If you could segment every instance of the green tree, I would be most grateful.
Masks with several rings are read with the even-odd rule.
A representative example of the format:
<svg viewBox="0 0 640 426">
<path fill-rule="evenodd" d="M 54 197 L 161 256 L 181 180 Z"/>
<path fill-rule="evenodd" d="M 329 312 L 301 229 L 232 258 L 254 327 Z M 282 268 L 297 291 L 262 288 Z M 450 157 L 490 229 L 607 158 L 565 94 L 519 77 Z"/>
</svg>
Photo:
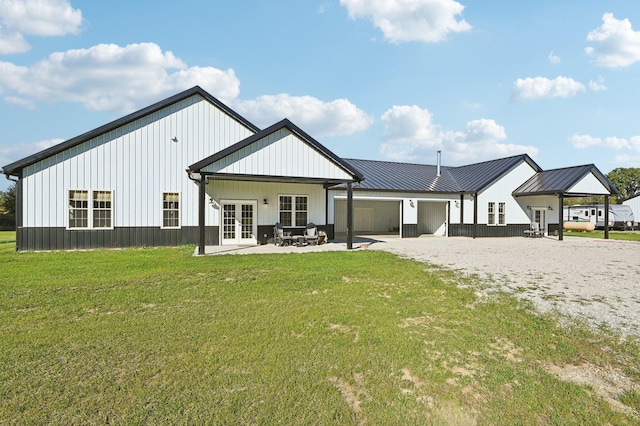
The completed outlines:
<svg viewBox="0 0 640 426">
<path fill-rule="evenodd" d="M 619 202 L 633 196 L 640 191 L 640 168 L 616 168 L 607 174 L 607 177 L 616 187 L 620 191 L 621 195 Z"/>
<path fill-rule="evenodd" d="M 0 191 L 0 229 L 15 229 L 16 198 L 16 185 L 14 184 L 6 191 Z"/>
<path fill-rule="evenodd" d="M 0 191 L 0 212 L 10 215 L 14 216 L 16 211 L 16 185 L 14 184 L 5 191 Z"/>
</svg>

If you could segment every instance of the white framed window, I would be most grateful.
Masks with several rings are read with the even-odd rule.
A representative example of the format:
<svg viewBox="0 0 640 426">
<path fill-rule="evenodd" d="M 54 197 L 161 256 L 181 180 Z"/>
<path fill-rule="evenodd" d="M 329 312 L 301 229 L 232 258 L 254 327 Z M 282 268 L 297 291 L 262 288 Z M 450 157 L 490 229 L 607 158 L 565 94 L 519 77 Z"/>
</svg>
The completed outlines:
<svg viewBox="0 0 640 426">
<path fill-rule="evenodd" d="M 93 228 L 112 228 L 112 195 L 111 191 L 93 191 Z"/>
<path fill-rule="evenodd" d="M 489 202 L 488 205 L 488 209 L 487 224 L 490 225 L 495 225 L 496 223 L 495 210 L 495 202 Z"/>
<path fill-rule="evenodd" d="M 506 224 L 506 203 L 502 202 L 501 202 L 499 203 L 498 204 L 498 225 L 505 226 Z"/>
<path fill-rule="evenodd" d="M 69 190 L 69 201 L 68 205 L 69 209 L 69 219 L 68 228 L 89 228 L 89 213 L 88 190 Z"/>
<path fill-rule="evenodd" d="M 180 228 L 180 194 L 176 192 L 163 192 L 163 196 L 162 215 L 163 213 L 162 226 L 164 228 Z"/>
<path fill-rule="evenodd" d="M 113 225 L 112 218 L 113 212 L 112 191 L 104 190 L 96 190 L 92 191 L 86 190 L 69 190 L 69 196 L 68 227 L 71 229 L 112 229 Z M 91 199 L 88 198 L 91 193 Z"/>
<path fill-rule="evenodd" d="M 304 195 L 279 195 L 279 221 L 283 226 L 304 227 L 308 222 L 308 196 Z"/>
</svg>

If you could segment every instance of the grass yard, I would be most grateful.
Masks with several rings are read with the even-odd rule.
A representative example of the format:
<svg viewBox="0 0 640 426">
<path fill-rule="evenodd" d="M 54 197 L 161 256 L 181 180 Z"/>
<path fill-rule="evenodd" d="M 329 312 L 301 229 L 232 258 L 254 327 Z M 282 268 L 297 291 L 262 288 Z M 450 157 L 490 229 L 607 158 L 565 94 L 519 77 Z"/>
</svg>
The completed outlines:
<svg viewBox="0 0 640 426">
<path fill-rule="evenodd" d="M 561 328 L 553 318 L 532 314 L 528 306 L 504 295 L 480 300 L 474 290 L 482 284 L 446 271 L 378 251 L 332 252 L 310 254 L 192 257 L 193 247 L 36 253 L 14 253 L 13 243 L 2 243 L 0 253 L 0 424 L 335 424 L 568 425 L 637 424 L 640 420 L 640 355 L 638 342 L 591 334 L 585 327 Z M 568 366 L 592 366 L 594 370 L 614 372 L 632 381 L 613 398 L 602 398 L 596 386 L 586 386 L 560 380 L 555 372 Z"/>
<path fill-rule="evenodd" d="M 609 231 L 609 238 L 613 240 L 640 241 L 640 231 Z M 566 236 L 584 237 L 591 238 L 604 239 L 604 231 L 593 231 L 589 232 L 575 231 L 566 231 L 565 229 L 564 234 Z"/>
<path fill-rule="evenodd" d="M 15 231 L 0 231 L 0 244 L 13 243 L 15 243 L 16 234 Z"/>
</svg>

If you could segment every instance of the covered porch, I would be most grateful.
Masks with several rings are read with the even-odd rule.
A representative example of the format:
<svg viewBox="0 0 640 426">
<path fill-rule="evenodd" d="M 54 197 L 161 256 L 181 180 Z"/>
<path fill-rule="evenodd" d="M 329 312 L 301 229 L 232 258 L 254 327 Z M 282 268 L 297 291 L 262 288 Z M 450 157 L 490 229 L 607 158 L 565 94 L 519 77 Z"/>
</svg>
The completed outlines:
<svg viewBox="0 0 640 426">
<path fill-rule="evenodd" d="M 574 197 L 580 197 L 603 196 L 605 205 L 604 214 L 605 224 L 609 224 L 609 204 L 611 195 L 619 195 L 619 191 L 595 165 L 588 165 L 538 172 L 518 188 L 511 194 L 531 213 L 531 221 L 543 226 L 546 233 L 552 232 L 557 234 L 560 241 L 564 240 L 564 221 L 563 212 L 565 198 Z M 609 240 L 609 227 L 605 225 L 604 230 L 604 238 Z"/>
<path fill-rule="evenodd" d="M 353 245 L 353 183 L 363 180 L 363 175 L 312 138 L 288 120 L 284 120 L 248 138 L 190 166 L 187 170 L 189 176 L 199 187 L 198 207 L 199 215 L 199 230 L 198 253 L 204 254 L 207 240 L 217 245 L 239 246 L 267 244 L 273 237 L 273 227 L 277 221 L 293 233 L 301 232 L 308 223 L 313 223 L 329 234 L 333 234 L 333 225 L 327 212 L 328 188 L 337 185 L 346 185 L 350 207 L 347 212 L 348 231 L 346 244 L 349 250 Z"/>
</svg>

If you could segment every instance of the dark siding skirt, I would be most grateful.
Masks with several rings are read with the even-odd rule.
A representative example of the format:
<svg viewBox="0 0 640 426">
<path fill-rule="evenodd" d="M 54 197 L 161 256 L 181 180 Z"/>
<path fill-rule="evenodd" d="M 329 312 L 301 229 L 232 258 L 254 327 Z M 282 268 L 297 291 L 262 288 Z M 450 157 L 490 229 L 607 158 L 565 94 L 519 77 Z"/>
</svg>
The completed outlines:
<svg viewBox="0 0 640 426">
<path fill-rule="evenodd" d="M 177 246 L 189 244 L 198 244 L 199 228 L 195 227 L 183 227 L 179 229 L 163 229 L 155 227 L 138 227 L 116 228 L 112 230 L 68 230 L 64 228 L 18 228 L 16 238 L 16 250 L 21 251 L 54 250 L 137 247 L 148 246 Z M 219 227 L 206 227 L 205 245 L 219 245 Z"/>
</svg>

